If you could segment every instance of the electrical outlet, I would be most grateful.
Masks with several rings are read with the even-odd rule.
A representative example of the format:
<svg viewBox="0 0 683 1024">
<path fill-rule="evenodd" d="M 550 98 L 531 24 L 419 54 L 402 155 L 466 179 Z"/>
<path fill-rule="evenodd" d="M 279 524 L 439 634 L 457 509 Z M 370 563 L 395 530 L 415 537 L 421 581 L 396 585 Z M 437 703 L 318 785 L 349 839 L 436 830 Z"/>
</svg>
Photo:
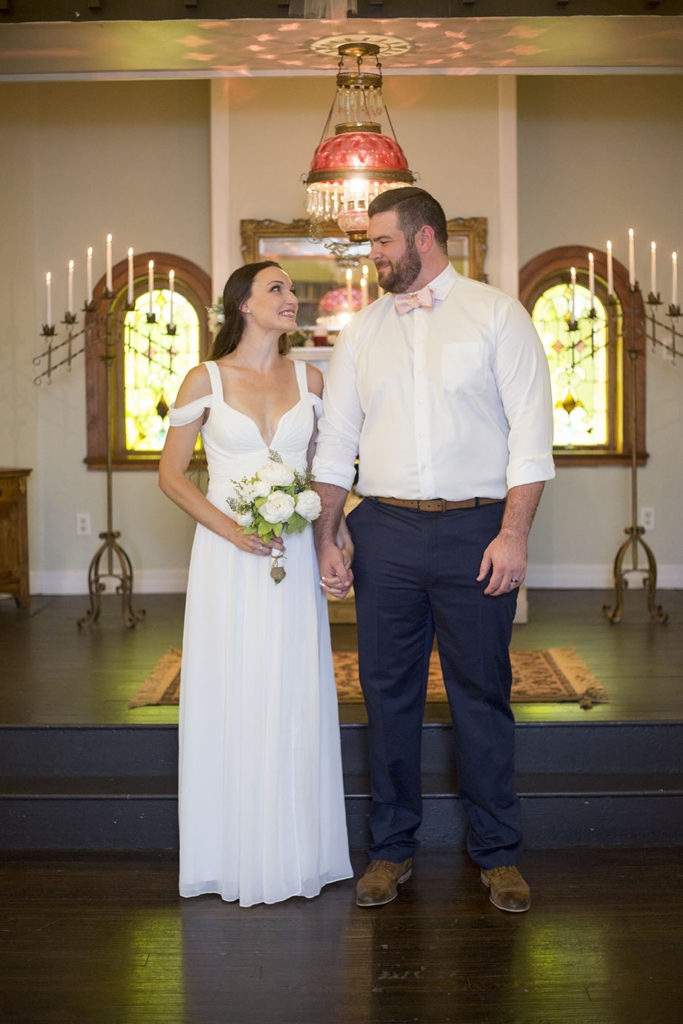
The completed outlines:
<svg viewBox="0 0 683 1024">
<path fill-rule="evenodd" d="M 654 507 L 641 507 L 640 514 L 640 523 L 646 531 L 651 532 L 655 530 L 655 511 Z"/>
<path fill-rule="evenodd" d="M 81 512 L 76 514 L 76 532 L 77 536 L 91 536 L 91 523 L 90 514 Z"/>
</svg>

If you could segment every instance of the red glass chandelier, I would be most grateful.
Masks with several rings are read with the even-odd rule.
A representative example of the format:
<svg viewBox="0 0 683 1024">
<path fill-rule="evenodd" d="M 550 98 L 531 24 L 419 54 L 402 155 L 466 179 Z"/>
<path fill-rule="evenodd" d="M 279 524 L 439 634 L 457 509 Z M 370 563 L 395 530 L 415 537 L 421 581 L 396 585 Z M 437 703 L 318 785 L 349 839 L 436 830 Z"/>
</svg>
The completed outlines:
<svg viewBox="0 0 683 1024">
<path fill-rule="evenodd" d="M 336 82 L 336 93 L 305 183 L 307 187 L 307 213 L 315 226 L 333 218 L 352 241 L 363 241 L 367 236 L 367 207 L 374 197 L 388 189 L 413 184 L 415 177 L 397 140 L 388 110 L 383 103 L 381 65 L 378 58 L 379 46 L 365 43 L 352 43 L 339 46 L 340 59 Z M 382 113 L 386 114 L 393 138 L 381 133 L 379 119 Z M 376 68 L 370 72 L 361 70 L 363 57 L 375 56 Z M 334 135 L 326 137 L 335 107 L 338 120 Z M 344 66 L 344 58 L 355 58 L 356 67 L 351 69 Z"/>
</svg>

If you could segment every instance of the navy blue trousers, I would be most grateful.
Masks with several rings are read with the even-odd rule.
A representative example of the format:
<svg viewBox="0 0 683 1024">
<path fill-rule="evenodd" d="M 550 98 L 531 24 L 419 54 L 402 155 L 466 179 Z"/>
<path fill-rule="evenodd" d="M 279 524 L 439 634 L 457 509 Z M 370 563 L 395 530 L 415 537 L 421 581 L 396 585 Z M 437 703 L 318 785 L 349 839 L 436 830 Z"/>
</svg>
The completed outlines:
<svg viewBox="0 0 683 1024">
<path fill-rule="evenodd" d="M 475 862 L 485 869 L 518 862 L 521 854 L 520 808 L 514 785 L 514 721 L 510 708 L 511 675 L 509 646 L 518 590 L 496 598 L 484 595 L 486 581 L 476 583 L 483 551 L 500 529 L 503 503 L 436 514 L 398 508 L 365 499 L 347 518 L 356 549 L 353 566 L 358 628 L 359 674 L 368 716 L 372 796 L 370 857 L 398 862 L 412 855 L 418 844 L 415 835 L 421 821 L 421 737 L 430 655 L 436 638 L 454 729 L 460 798 L 469 822 L 468 851 Z"/>
</svg>

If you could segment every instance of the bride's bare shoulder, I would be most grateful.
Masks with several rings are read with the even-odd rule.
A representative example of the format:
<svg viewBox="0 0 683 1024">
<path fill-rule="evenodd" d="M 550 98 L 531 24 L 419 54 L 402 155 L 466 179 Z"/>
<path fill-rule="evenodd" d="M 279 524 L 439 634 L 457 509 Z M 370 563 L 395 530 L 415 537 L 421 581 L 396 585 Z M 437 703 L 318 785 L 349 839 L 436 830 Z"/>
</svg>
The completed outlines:
<svg viewBox="0 0 683 1024">
<path fill-rule="evenodd" d="M 308 363 L 306 364 L 307 376 L 307 386 L 309 391 L 321 397 L 323 392 L 323 376 L 319 369 Z"/>
<path fill-rule="evenodd" d="M 187 404 L 195 399 L 203 397 L 211 392 L 211 384 L 208 371 L 204 363 L 201 363 L 190 370 L 185 377 L 179 389 L 176 401 L 176 407 Z"/>
</svg>

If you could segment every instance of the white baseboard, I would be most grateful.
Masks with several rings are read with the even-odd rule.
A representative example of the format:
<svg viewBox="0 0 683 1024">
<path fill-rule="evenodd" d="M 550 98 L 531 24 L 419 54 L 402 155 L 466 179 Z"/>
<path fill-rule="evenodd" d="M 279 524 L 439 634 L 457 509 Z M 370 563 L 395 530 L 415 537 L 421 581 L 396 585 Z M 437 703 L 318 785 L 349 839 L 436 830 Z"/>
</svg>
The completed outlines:
<svg viewBox="0 0 683 1024">
<path fill-rule="evenodd" d="M 526 576 L 525 585 L 531 589 L 609 589 L 613 586 L 612 565 L 548 565 L 530 565 Z M 71 595 L 88 594 L 87 571 L 66 571 L 31 571 L 30 576 L 31 594 Z M 187 569 L 134 571 L 134 591 L 139 594 L 150 593 L 185 593 L 187 581 Z M 658 570 L 657 589 L 683 589 L 683 565 L 659 565 Z M 640 586 L 640 576 L 633 576 L 633 586 Z M 114 592 L 113 584 L 106 592 Z"/>
<path fill-rule="evenodd" d="M 86 571 L 31 571 L 30 576 L 30 589 L 32 594 L 67 595 L 82 595 L 88 593 L 88 577 Z M 134 592 L 139 594 L 150 593 L 185 593 L 187 584 L 187 569 L 177 569 L 173 570 L 146 570 L 134 571 L 133 584 Z M 115 580 L 106 580 L 107 586 L 105 593 L 115 593 Z"/>
<path fill-rule="evenodd" d="M 586 564 L 566 565 L 541 564 L 529 565 L 524 583 L 530 588 L 549 589 L 610 589 L 613 585 L 613 567 L 611 563 L 607 565 Z M 683 565 L 657 565 L 657 589 L 683 589 Z M 631 578 L 631 586 L 642 587 L 642 574 L 634 574 Z M 628 569 L 629 561 L 624 567 Z"/>
</svg>

